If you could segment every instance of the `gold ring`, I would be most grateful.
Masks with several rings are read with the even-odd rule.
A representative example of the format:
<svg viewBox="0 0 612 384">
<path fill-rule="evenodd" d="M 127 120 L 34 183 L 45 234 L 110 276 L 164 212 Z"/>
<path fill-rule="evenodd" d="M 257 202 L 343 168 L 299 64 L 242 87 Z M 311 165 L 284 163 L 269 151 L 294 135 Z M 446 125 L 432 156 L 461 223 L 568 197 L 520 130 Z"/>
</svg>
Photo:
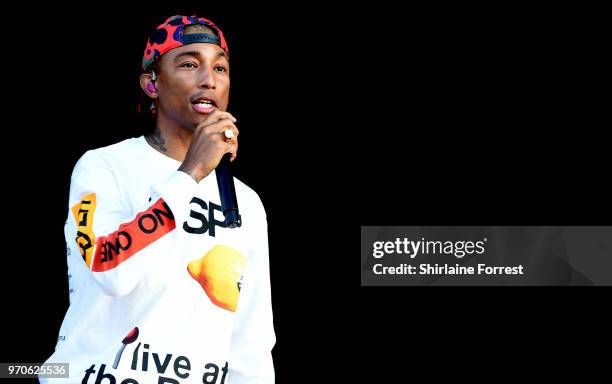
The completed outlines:
<svg viewBox="0 0 612 384">
<path fill-rule="evenodd" d="M 227 142 L 232 141 L 230 140 L 234 137 L 234 133 L 232 129 L 226 129 L 224 132 L 224 136 Z"/>
</svg>

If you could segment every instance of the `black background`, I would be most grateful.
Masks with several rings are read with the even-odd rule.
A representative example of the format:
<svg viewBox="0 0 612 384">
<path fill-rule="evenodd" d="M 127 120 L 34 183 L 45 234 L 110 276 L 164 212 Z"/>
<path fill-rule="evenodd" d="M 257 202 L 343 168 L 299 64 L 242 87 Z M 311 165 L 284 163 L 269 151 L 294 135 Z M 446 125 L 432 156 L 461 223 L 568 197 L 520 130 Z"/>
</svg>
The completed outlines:
<svg viewBox="0 0 612 384">
<path fill-rule="evenodd" d="M 33 16 L 16 15 L 6 34 L 17 36 L 6 62 L 4 75 L 11 86 L 6 110 L 5 133 L 5 212 L 11 223 L 8 229 L 4 284 L 6 344 L 3 361 L 42 362 L 51 355 L 68 302 L 63 226 L 67 215 L 69 182 L 73 166 L 86 150 L 111 144 L 141 134 L 143 120 L 135 113 L 140 96 L 139 71 L 148 32 L 173 14 L 194 14 L 211 19 L 222 28 L 228 40 L 231 60 L 231 87 L 229 111 L 237 117 L 241 135 L 240 153 L 235 163 L 235 174 L 259 193 L 268 214 L 274 320 L 278 340 L 273 352 L 278 382 L 287 382 L 313 363 L 323 365 L 322 352 L 310 357 L 308 350 L 315 344 L 331 355 L 343 349 L 328 336 L 334 333 L 334 312 L 344 305 L 342 295 L 327 285 L 334 279 L 330 259 L 336 256 L 326 250 L 325 242 L 332 238 L 327 232 L 335 227 L 329 221 L 333 215 L 326 211 L 328 183 L 333 179 L 324 165 L 337 154 L 340 143 L 329 130 L 341 130 L 326 121 L 332 113 L 329 101 L 337 99 L 333 80 L 341 70 L 332 55 L 335 37 L 323 27 L 327 22 L 324 15 L 316 15 L 304 5 L 282 8 L 260 5 L 234 12 L 228 3 L 222 7 L 204 6 L 200 3 L 183 6 L 143 4 L 142 8 L 131 11 L 123 7 L 101 6 L 96 9 L 60 8 L 38 9 Z"/>
<path fill-rule="evenodd" d="M 147 31 L 174 13 L 193 13 L 214 20 L 225 31 L 230 43 L 232 89 L 229 110 L 237 116 L 242 141 L 235 174 L 258 191 L 268 212 L 275 324 L 278 340 L 274 355 L 279 384 L 307 377 L 326 382 L 327 372 L 374 382 L 420 374 L 442 374 L 438 366 L 443 362 L 449 374 L 482 374 L 494 371 L 517 375 L 552 357 L 569 372 L 572 353 L 590 354 L 595 341 L 610 338 L 602 330 L 608 290 L 581 288 L 476 288 L 358 287 L 357 240 L 359 225 L 609 225 L 610 209 L 608 120 L 605 116 L 605 52 L 601 44 L 603 24 L 594 19 L 598 11 L 520 6 L 493 8 L 436 5 L 398 9 L 382 6 L 329 8 L 329 4 L 300 3 L 291 5 L 214 6 L 145 6 L 133 12 L 120 8 L 38 10 L 38 16 L 15 16 L 9 59 L 3 62 L 5 81 L 14 83 L 5 106 L 5 213 L 8 220 L 6 298 L 7 361 L 42 361 L 51 353 L 67 303 L 63 231 L 70 173 L 78 157 L 86 150 L 137 135 L 138 71 Z M 46 26 L 51 16 L 57 36 L 51 43 Z"/>
</svg>

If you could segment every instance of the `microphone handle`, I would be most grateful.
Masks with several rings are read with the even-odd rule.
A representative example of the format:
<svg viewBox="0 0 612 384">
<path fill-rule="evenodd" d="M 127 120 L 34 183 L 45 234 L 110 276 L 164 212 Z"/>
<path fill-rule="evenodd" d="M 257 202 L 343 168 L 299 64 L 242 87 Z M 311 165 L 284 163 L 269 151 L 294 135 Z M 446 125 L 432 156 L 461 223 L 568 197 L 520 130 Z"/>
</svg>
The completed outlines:
<svg viewBox="0 0 612 384">
<path fill-rule="evenodd" d="M 230 228 L 241 227 L 241 218 L 239 213 L 235 189 L 234 182 L 230 167 L 230 153 L 226 153 L 222 158 L 219 164 L 215 170 L 221 203 L 223 213 L 225 217 L 225 225 Z"/>
</svg>

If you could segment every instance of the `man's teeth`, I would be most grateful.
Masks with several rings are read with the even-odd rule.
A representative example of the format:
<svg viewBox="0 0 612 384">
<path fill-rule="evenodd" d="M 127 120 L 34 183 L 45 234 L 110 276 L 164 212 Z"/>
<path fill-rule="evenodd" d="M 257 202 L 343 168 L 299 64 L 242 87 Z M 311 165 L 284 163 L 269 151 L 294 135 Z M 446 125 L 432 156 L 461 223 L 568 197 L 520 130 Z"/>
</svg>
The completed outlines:
<svg viewBox="0 0 612 384">
<path fill-rule="evenodd" d="M 207 107 L 211 107 L 212 105 L 212 103 L 210 102 L 204 101 L 200 101 L 196 103 L 196 105 L 207 108 Z"/>
</svg>

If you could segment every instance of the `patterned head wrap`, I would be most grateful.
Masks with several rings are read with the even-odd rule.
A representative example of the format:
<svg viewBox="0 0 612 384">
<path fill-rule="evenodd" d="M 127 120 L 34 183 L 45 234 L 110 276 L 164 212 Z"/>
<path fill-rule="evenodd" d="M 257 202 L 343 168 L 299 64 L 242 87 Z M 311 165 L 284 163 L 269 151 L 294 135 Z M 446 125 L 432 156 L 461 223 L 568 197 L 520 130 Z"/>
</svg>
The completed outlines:
<svg viewBox="0 0 612 384">
<path fill-rule="evenodd" d="M 229 58 L 229 53 L 227 43 L 221 29 L 209 20 L 195 16 L 186 16 L 176 15 L 169 18 L 163 23 L 157 27 L 149 37 L 144 53 L 142 63 L 142 70 L 146 71 L 153 62 L 158 59 L 165 53 L 170 50 L 184 45 L 196 43 L 210 43 L 218 45 L 224 50 Z M 183 30 L 186 25 L 202 24 L 218 32 L 218 36 L 204 33 L 198 33 L 183 35 Z"/>
</svg>

